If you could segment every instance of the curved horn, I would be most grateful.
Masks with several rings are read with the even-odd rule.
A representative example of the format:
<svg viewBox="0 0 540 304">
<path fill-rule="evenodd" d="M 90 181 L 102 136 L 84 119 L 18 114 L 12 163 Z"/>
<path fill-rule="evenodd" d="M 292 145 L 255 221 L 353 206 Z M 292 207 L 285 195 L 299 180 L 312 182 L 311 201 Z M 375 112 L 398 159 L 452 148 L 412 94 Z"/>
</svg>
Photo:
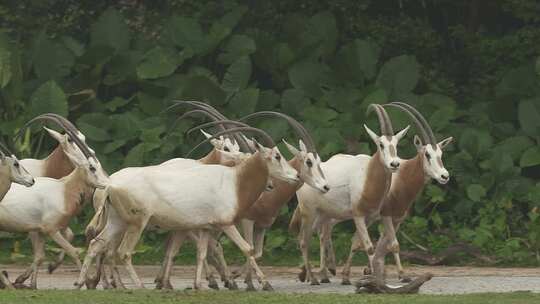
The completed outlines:
<svg viewBox="0 0 540 304">
<path fill-rule="evenodd" d="M 79 148 L 83 154 L 86 158 L 95 157 L 88 147 L 83 143 L 77 135 L 76 132 L 80 132 L 70 123 L 65 123 L 67 120 L 59 115 L 51 113 L 47 113 L 35 117 L 26 123 L 19 131 L 14 138 L 14 142 L 21 136 L 30 125 L 37 121 L 42 122 L 53 122 L 60 126 Z"/>
<path fill-rule="evenodd" d="M 399 104 L 394 103 L 390 103 L 388 104 L 383 105 L 386 106 L 391 106 L 399 109 L 404 112 L 408 114 L 416 125 L 420 132 L 422 136 L 422 138 L 425 144 L 429 144 L 429 136 L 420 120 L 410 111 L 409 112 L 408 108 L 404 107 Z"/>
<path fill-rule="evenodd" d="M 437 142 L 433 132 L 429 124 L 422 114 L 416 109 L 410 105 L 406 103 L 402 102 L 391 102 L 394 104 L 398 104 L 406 108 L 416 115 L 419 120 L 423 123 L 425 130 L 427 133 L 430 145 L 431 144 L 436 146 Z"/>
<path fill-rule="evenodd" d="M 263 140 L 264 140 L 267 147 L 275 147 L 275 143 L 272 139 L 267 133 L 260 129 L 251 127 L 236 127 L 238 128 L 233 128 L 223 131 L 217 133 L 206 139 L 200 143 L 187 153 L 186 157 L 189 157 L 193 151 L 197 149 L 205 143 L 209 142 L 211 139 L 219 137 L 219 136 L 235 132 L 235 133 L 240 132 L 253 132 L 257 133 L 262 136 Z"/>
<path fill-rule="evenodd" d="M 181 105 L 190 105 L 204 111 L 208 112 L 220 120 L 227 120 L 229 119 L 222 114 L 216 109 L 210 105 L 203 102 L 197 101 L 173 101 L 173 105 L 169 106 L 166 110 L 172 109 Z M 236 141 L 240 146 L 242 150 L 252 152 L 248 144 L 243 137 L 237 134 L 232 135 Z M 229 128 L 231 126 L 224 125 L 225 128 Z"/>
<path fill-rule="evenodd" d="M 241 121 L 247 120 L 258 116 L 269 117 L 271 116 L 285 119 L 288 123 L 295 131 L 300 138 L 304 141 L 309 152 L 317 153 L 314 142 L 308 131 L 304 127 L 304 126 L 295 119 L 285 114 L 279 112 L 269 111 L 259 111 L 261 112 L 256 112 L 245 116 L 239 119 Z"/>
<path fill-rule="evenodd" d="M 250 126 L 242 122 L 230 120 L 219 120 L 217 121 L 209 122 L 201 124 L 190 129 L 185 133 L 190 134 L 195 131 L 198 130 L 205 128 L 214 126 L 233 125 L 236 127 L 250 127 Z"/>
<path fill-rule="evenodd" d="M 8 156 L 13 154 L 7 147 L 4 143 L 0 142 L 0 153 L 5 156 L 8 155 Z"/>
<path fill-rule="evenodd" d="M 368 106 L 367 113 L 368 114 L 373 110 L 375 110 L 376 113 L 379 121 L 381 132 L 381 136 L 384 135 L 386 135 L 393 136 L 393 132 L 392 135 L 387 128 L 384 115 L 382 112 L 380 107 L 378 107 L 378 104 L 371 104 Z"/>
<path fill-rule="evenodd" d="M 169 128 L 167 132 L 167 136 L 169 136 L 172 131 L 178 124 L 181 120 L 189 116 L 193 116 L 195 114 L 202 114 L 206 116 L 215 121 L 219 120 L 218 119 L 210 113 L 208 111 L 204 110 L 196 109 L 197 110 L 192 110 L 187 112 L 176 118 L 172 125 Z M 220 124 L 221 129 L 224 130 L 226 129 L 221 125 Z"/>
<path fill-rule="evenodd" d="M 378 103 L 377 107 L 379 107 L 383 116 L 384 117 L 387 131 L 392 135 L 394 135 L 394 132 L 391 119 L 390 119 L 388 114 L 384 108 L 380 105 Z"/>
</svg>

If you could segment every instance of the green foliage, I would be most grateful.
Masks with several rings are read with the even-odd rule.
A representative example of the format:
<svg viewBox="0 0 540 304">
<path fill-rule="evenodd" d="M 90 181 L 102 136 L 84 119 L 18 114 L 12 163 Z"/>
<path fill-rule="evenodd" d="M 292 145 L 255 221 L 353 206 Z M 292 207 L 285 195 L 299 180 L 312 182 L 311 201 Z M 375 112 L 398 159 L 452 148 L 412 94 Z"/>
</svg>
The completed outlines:
<svg viewBox="0 0 540 304">
<path fill-rule="evenodd" d="M 504 263 L 538 264 L 536 257 L 540 247 L 540 183 L 540 31 L 537 27 L 540 14 L 534 1 L 500 0 L 499 7 L 476 1 L 441 1 L 420 9 L 411 1 L 404 1 L 401 8 L 393 1 L 223 1 L 177 1 L 139 1 L 140 6 L 132 7 L 127 0 L 113 5 L 106 1 L 54 3 L 51 14 L 36 13 L 50 8 L 36 2 L 22 8 L 13 4 L 0 4 L 0 137 L 10 139 L 22 124 L 36 114 L 51 112 L 66 115 L 80 127 L 110 173 L 126 166 L 156 164 L 173 157 L 184 156 L 202 137 L 184 136 L 184 132 L 202 119 L 186 119 L 170 130 L 175 115 L 161 113 L 174 99 L 201 100 L 213 104 L 233 119 L 257 110 L 277 110 L 297 117 L 311 132 L 324 160 L 337 153 L 372 153 L 372 143 L 361 126 L 365 123 L 377 131 L 376 115 L 364 115 L 369 104 L 399 100 L 413 104 L 426 116 L 439 140 L 453 135 L 455 142 L 445 150 L 443 160 L 453 179 L 446 187 L 430 183 L 414 205 L 411 217 L 401 227 L 414 241 L 438 251 L 458 240 L 472 242 Z M 267 240 L 266 256 L 274 262 L 289 254 L 297 257 L 294 238 L 285 232 L 290 212 L 284 208 Z M 24 156 L 46 156 L 55 144 L 35 128 L 19 146 Z M 293 143 L 294 134 L 283 121 L 261 119 L 253 122 L 278 139 L 284 137 Z M 342 225 L 335 230 L 338 257 L 347 252 L 352 225 Z M 145 234 L 144 255 L 156 254 L 155 245 L 163 241 L 163 233 Z M 412 141 L 413 128 L 401 144 L 399 154 L 405 159 L 415 154 Z M 406 115 L 389 109 L 396 129 L 411 123 Z M 86 210 L 74 227 L 80 241 L 84 226 L 92 212 Z M 480 9 L 484 14 L 462 17 L 472 9 Z M 5 241 L 15 244 L 23 237 L 10 235 Z M 402 239 L 403 247 L 412 245 Z M 486 7 L 474 8 L 479 3 Z"/>
</svg>

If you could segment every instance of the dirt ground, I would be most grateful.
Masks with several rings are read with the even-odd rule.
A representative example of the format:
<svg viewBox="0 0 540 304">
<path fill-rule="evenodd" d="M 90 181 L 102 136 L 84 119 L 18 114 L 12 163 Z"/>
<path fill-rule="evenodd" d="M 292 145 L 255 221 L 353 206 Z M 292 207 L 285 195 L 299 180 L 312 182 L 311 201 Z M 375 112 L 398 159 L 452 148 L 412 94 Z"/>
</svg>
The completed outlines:
<svg viewBox="0 0 540 304">
<path fill-rule="evenodd" d="M 422 286 L 419 293 L 428 294 L 453 294 L 491 292 L 508 292 L 523 291 L 540 292 L 540 268 L 483 268 L 461 267 L 434 267 L 412 266 L 406 268 L 407 275 L 412 277 L 428 272 L 434 274 L 433 279 Z M 354 287 L 340 285 L 339 268 L 337 277 L 332 278 L 332 283 L 313 286 L 298 281 L 297 276 L 299 269 L 292 267 L 262 267 L 263 271 L 269 278 L 276 292 L 295 293 L 354 293 Z M 69 266 L 63 266 L 51 275 L 47 274 L 44 267 L 38 278 L 38 289 L 73 289 L 73 284 L 78 274 L 77 268 Z M 194 266 L 176 266 L 173 272 L 172 283 L 175 288 L 180 289 L 191 288 L 195 271 Z M 147 288 L 154 288 L 154 277 L 158 270 L 158 266 L 137 266 L 137 270 Z M 24 268 L 19 266 L 0 266 L 0 269 L 7 270 L 11 279 L 22 273 Z M 389 283 L 397 283 L 394 279 L 395 269 L 388 266 Z M 359 278 L 363 268 L 357 266 L 353 271 L 353 281 Z M 132 287 L 129 277 L 123 272 L 123 280 L 128 288 Z M 239 278 L 237 282 L 241 289 L 245 286 Z"/>
</svg>

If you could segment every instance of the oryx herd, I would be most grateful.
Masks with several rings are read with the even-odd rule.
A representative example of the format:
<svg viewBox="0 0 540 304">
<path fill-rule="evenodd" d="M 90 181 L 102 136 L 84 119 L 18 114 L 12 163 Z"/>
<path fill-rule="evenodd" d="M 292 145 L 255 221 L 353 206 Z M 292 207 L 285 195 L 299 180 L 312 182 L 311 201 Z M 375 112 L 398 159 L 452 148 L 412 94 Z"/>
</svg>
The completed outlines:
<svg viewBox="0 0 540 304">
<path fill-rule="evenodd" d="M 29 288 L 37 288 L 38 269 L 45 259 L 45 239 L 49 236 L 62 250 L 48 269 L 52 273 L 61 263 L 67 253 L 81 270 L 74 286 L 94 289 L 100 282 L 104 288 L 125 288 L 116 263 L 122 263 L 136 287 L 145 288 L 132 263 L 132 255 L 145 229 L 159 229 L 169 232 L 164 261 L 155 281 L 157 288 L 173 289 L 170 279 L 175 257 L 186 239 L 195 241 L 197 250 L 194 289 L 219 288 L 211 267 L 218 271 L 225 288 L 236 289 L 235 277 L 243 274 L 248 291 L 255 289 L 252 279 L 253 274 L 263 290 L 273 290 L 272 285 L 256 263 L 263 253 L 265 233 L 278 217 L 280 209 L 296 195 L 299 202 L 288 229 L 297 236 L 304 264 L 299 278 L 314 285 L 329 282 L 329 272 L 335 274 L 336 267 L 331 235 L 334 224 L 353 219 L 356 227 L 349 255 L 343 269 L 342 284 L 350 284 L 350 269 L 353 256 L 359 249 L 367 253 L 369 260 L 365 273 L 384 277 L 384 257 L 391 252 L 394 256 L 401 280 L 406 281 L 400 261 L 396 232 L 424 185 L 432 179 L 444 185 L 451 179 L 442 161 L 442 150 L 452 141 L 452 136 L 438 142 L 426 119 L 412 106 L 399 102 L 369 105 L 368 113 L 375 112 L 380 126 L 380 136 L 364 124 L 365 130 L 377 148 L 372 155 L 335 155 L 326 161 L 321 160 L 309 131 L 295 119 L 282 113 L 267 111 L 253 113 L 237 120 L 230 120 L 210 105 L 195 101 L 176 101 L 167 111 L 183 107 L 190 109 L 177 119 L 201 114 L 211 120 L 188 131 L 201 131 L 207 138 L 191 151 L 208 142 L 213 146 L 212 151 L 201 159 L 175 158 L 157 165 L 125 168 L 110 175 L 103 169 L 95 152 L 88 145 L 83 134 L 64 117 L 54 114 L 43 114 L 33 119 L 21 128 L 14 141 L 34 123 L 55 123 L 65 134 L 44 128 L 59 144 L 46 159 L 18 159 L 2 144 L 0 152 L 0 231 L 28 234 L 32 243 L 33 261 L 26 271 L 11 282 L 6 272 L 0 273 L 0 288 L 23 288 L 30 277 Z M 255 118 L 284 119 L 299 137 L 298 146 L 282 141 L 294 158 L 286 160 L 271 137 L 263 130 L 252 127 L 247 123 Z M 419 132 L 413 140 L 417 153 L 413 159 L 400 159 L 397 143 L 406 136 L 409 126 L 396 133 L 386 110 L 389 106 L 407 113 Z M 67 224 L 91 201 L 96 212 L 85 230 L 89 244 L 83 263 L 79 259 L 80 250 L 71 245 L 73 234 Z M 237 246 L 248 259 L 239 272 L 232 273 L 226 263 L 219 240 L 222 232 Z M 309 260 L 309 246 L 314 232 L 318 232 L 320 241 L 320 273 L 314 275 Z M 379 219 L 385 229 L 377 242 L 372 242 L 367 228 Z M 96 271 L 89 272 L 95 263 Z"/>
</svg>

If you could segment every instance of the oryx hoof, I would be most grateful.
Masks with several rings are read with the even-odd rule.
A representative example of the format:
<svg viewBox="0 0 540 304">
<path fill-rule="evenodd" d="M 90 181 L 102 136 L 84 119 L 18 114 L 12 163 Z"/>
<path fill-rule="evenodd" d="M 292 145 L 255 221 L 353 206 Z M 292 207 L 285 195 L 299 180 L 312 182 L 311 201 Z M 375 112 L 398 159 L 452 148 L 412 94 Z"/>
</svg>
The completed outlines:
<svg viewBox="0 0 540 304">
<path fill-rule="evenodd" d="M 262 290 L 265 291 L 274 291 L 274 289 L 268 281 L 265 281 L 263 284 Z"/>
<path fill-rule="evenodd" d="M 363 274 L 367 276 L 367 275 L 371 275 L 372 273 L 371 269 L 368 267 L 366 267 L 365 269 L 364 267 Z"/>
<path fill-rule="evenodd" d="M 78 282 L 74 282 L 74 284 L 73 284 L 75 288 L 75 289 L 80 290 L 84 284 L 85 283 L 80 282 L 76 281 Z"/>
<path fill-rule="evenodd" d="M 211 280 L 210 282 L 209 280 L 208 287 L 215 290 L 219 290 L 219 286 L 217 282 L 215 280 Z"/>
<path fill-rule="evenodd" d="M 321 283 L 328 284 L 326 283 L 331 283 L 330 279 L 328 278 L 322 278 L 320 282 Z"/>
<path fill-rule="evenodd" d="M 342 285 L 352 285 L 352 284 L 349 278 L 343 278 L 341 284 Z"/>
<path fill-rule="evenodd" d="M 22 283 L 14 283 L 13 286 L 16 289 L 28 289 L 37 290 L 37 286 L 28 286 Z"/>
<path fill-rule="evenodd" d="M 257 291 L 253 284 L 248 284 L 245 290 L 245 291 L 249 292 L 253 292 Z"/>
<path fill-rule="evenodd" d="M 232 290 L 238 290 L 239 288 L 237 284 L 234 280 L 229 280 L 225 282 L 224 285 L 227 289 Z"/>
<path fill-rule="evenodd" d="M 319 281 L 317 280 L 319 279 L 313 278 L 312 277 L 310 285 L 314 286 L 319 285 L 320 285 Z"/>
<path fill-rule="evenodd" d="M 48 265 L 47 270 L 48 274 L 52 274 L 59 266 L 59 264 L 57 263 L 52 263 Z"/>
<path fill-rule="evenodd" d="M 86 280 L 85 284 L 88 290 L 95 290 L 99 282 L 99 278 L 95 277 L 94 278 L 90 278 Z"/>
<path fill-rule="evenodd" d="M 334 276 L 337 274 L 335 273 L 337 273 L 335 268 L 330 268 L 328 269 L 330 273 Z"/>
<path fill-rule="evenodd" d="M 307 272 L 305 267 L 302 267 L 301 271 L 298 275 L 298 279 L 302 282 L 306 282 Z"/>
</svg>

